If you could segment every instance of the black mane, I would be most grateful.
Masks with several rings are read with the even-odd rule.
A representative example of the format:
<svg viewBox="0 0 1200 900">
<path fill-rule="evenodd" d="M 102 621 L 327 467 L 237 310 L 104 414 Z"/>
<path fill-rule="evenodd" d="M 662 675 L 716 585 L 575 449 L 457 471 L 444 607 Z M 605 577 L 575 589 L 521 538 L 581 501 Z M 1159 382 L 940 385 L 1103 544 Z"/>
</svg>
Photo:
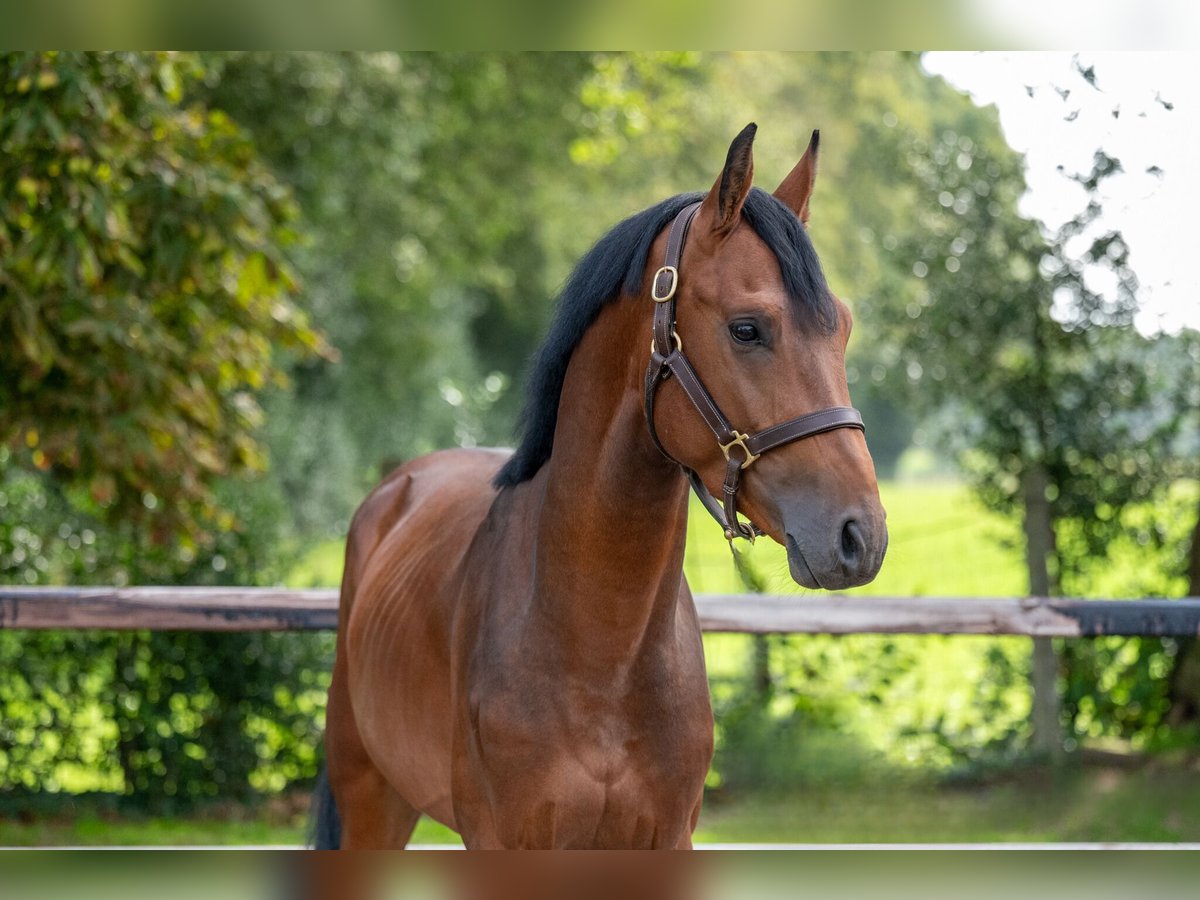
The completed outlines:
<svg viewBox="0 0 1200 900">
<path fill-rule="evenodd" d="M 499 488 L 516 485 L 533 477 L 551 454 L 562 386 L 572 353 L 605 304 L 624 294 L 636 295 L 640 291 L 650 248 L 657 236 L 683 207 L 704 197 L 701 193 L 677 195 L 625 220 L 614 227 L 580 260 L 560 295 L 553 323 L 530 368 L 526 402 L 519 421 L 521 440 L 515 452 L 497 474 L 493 483 Z M 836 328 L 836 312 L 814 248 L 796 214 L 771 195 L 755 187 L 750 192 L 742 211 L 746 221 L 777 258 L 785 287 L 792 301 L 828 329 Z"/>
</svg>

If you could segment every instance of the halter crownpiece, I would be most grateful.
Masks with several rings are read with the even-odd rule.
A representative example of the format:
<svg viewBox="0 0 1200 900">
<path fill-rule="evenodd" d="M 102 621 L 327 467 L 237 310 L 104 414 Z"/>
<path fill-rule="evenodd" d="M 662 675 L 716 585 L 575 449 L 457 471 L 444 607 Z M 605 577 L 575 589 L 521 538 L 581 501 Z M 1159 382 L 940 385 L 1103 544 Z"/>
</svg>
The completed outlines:
<svg viewBox="0 0 1200 900">
<path fill-rule="evenodd" d="M 840 428 L 864 429 L 860 413 L 851 407 L 832 407 L 800 416 L 750 435 L 737 430 L 727 420 L 685 356 L 682 342 L 676 330 L 676 295 L 680 279 L 680 261 L 690 225 L 701 205 L 696 201 L 682 209 L 671 223 L 663 266 L 655 273 L 651 286 L 651 297 L 655 304 L 650 357 L 645 388 L 645 413 L 651 437 L 663 455 L 680 465 L 687 474 L 692 487 L 707 510 L 722 527 L 727 540 L 742 537 L 752 541 L 764 532 L 752 523 L 740 521 L 737 514 L 737 493 L 742 473 L 763 454 L 784 444 Z M 673 375 L 714 436 L 727 462 L 723 490 L 723 503 L 719 503 L 706 488 L 696 472 L 673 459 L 660 442 L 654 424 L 654 401 L 658 386 Z"/>
</svg>

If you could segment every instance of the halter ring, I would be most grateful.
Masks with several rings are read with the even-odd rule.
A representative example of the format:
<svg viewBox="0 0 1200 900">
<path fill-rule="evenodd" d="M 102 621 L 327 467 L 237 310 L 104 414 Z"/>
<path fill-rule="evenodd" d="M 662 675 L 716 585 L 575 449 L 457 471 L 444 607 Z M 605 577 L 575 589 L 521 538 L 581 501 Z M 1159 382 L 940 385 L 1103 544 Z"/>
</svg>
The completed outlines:
<svg viewBox="0 0 1200 900">
<path fill-rule="evenodd" d="M 681 339 L 677 332 L 672 331 L 672 336 L 674 340 L 676 348 L 676 352 L 681 353 L 683 352 L 682 343 Z M 656 345 L 656 341 L 652 338 L 650 349 L 652 355 L 657 355 Z"/>
</svg>

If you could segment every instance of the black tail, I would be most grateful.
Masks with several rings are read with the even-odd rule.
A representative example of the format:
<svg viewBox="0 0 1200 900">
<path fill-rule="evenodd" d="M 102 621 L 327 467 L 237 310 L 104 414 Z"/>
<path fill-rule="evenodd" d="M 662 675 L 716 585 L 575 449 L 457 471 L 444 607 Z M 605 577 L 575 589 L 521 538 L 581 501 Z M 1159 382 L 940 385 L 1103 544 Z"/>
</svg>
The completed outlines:
<svg viewBox="0 0 1200 900">
<path fill-rule="evenodd" d="M 320 850 L 333 850 L 340 849 L 341 837 L 341 827 L 340 818 L 328 779 L 327 770 L 322 767 L 314 793 L 310 815 L 310 827 L 307 844 L 313 849 Z"/>
</svg>

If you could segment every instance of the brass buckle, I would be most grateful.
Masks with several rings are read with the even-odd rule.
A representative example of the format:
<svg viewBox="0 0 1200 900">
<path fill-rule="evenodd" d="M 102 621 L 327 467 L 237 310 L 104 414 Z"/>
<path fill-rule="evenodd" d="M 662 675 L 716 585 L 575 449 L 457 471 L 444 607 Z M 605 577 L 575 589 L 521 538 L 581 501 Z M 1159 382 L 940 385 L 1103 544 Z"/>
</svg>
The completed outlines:
<svg viewBox="0 0 1200 900">
<path fill-rule="evenodd" d="M 653 300 L 658 303 L 665 302 L 669 300 L 675 295 L 679 280 L 677 267 L 666 265 L 657 270 L 652 280 L 652 288 L 651 295 Z M 663 296 L 659 296 L 657 292 L 657 284 L 659 276 L 664 273 L 669 273 L 671 276 L 671 282 L 669 291 Z"/>
<path fill-rule="evenodd" d="M 682 353 L 682 342 L 677 332 L 673 331 L 672 336 L 674 340 L 676 348 L 676 352 Z M 656 342 L 653 336 L 650 349 L 652 355 L 657 355 Z"/>
<path fill-rule="evenodd" d="M 749 436 L 735 430 L 733 433 L 735 438 L 727 444 L 721 444 L 719 445 L 727 462 L 731 459 L 730 454 L 732 448 L 739 445 L 746 455 L 746 457 L 739 467 L 743 470 L 749 467 L 749 465 L 759 458 L 760 455 L 753 455 L 746 444 Z"/>
</svg>

